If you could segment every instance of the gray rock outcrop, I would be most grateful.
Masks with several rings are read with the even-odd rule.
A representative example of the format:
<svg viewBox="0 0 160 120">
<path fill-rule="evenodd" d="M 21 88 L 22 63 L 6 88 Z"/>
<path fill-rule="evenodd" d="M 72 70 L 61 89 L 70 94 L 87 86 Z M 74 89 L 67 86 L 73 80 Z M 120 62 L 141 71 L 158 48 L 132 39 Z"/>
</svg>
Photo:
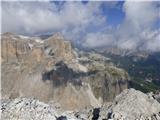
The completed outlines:
<svg viewBox="0 0 160 120">
<path fill-rule="evenodd" d="M 2 120 L 6 120 L 10 119 L 17 120 L 32 120 L 30 119 L 39 120 L 160 120 L 160 103 L 158 102 L 152 97 L 139 91 L 132 89 L 127 89 L 117 96 L 116 97 L 112 103 L 107 103 L 101 107 L 97 108 L 89 107 L 84 109 L 80 111 L 66 111 L 62 110 L 56 102 L 52 102 L 52 104 L 47 104 L 39 101 L 35 99 L 27 98 L 19 98 L 12 100 L 1 100 L 2 106 L 1 105 Z"/>
<path fill-rule="evenodd" d="M 132 89 L 127 89 L 122 92 L 122 93 L 117 96 L 116 97 L 113 102 L 112 105 L 107 108 L 103 106 L 100 113 L 101 119 L 108 113 L 106 117 L 104 118 L 109 118 L 117 120 L 117 119 L 130 120 L 150 120 L 150 119 L 154 120 L 154 116 L 155 116 L 155 120 L 159 120 L 160 118 L 160 102 L 159 104 L 157 100 L 152 97 L 139 91 Z"/>
</svg>

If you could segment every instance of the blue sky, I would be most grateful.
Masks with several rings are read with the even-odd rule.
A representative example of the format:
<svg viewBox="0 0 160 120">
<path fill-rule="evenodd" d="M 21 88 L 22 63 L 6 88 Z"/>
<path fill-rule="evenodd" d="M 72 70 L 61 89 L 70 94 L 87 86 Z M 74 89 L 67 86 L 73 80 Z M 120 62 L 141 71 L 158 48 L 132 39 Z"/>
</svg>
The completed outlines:
<svg viewBox="0 0 160 120">
<path fill-rule="evenodd" d="M 136 49 L 141 43 L 140 49 L 145 49 L 155 51 L 160 50 L 160 11 L 160 2 L 139 2 L 119 1 L 115 1 L 85 2 L 52 2 L 48 1 L 44 2 L 20 2 L 2 2 L 2 32 L 13 32 L 18 34 L 34 36 L 35 35 L 50 33 L 60 32 L 64 35 L 66 39 L 73 41 L 75 43 L 85 47 L 92 47 L 90 48 L 112 46 L 124 48 L 129 49 Z"/>
<path fill-rule="evenodd" d="M 103 4 L 102 5 L 101 10 L 102 8 L 103 13 L 105 16 L 109 16 L 107 20 L 107 23 L 114 27 L 115 27 L 123 22 L 125 15 L 124 11 L 122 9 L 124 1 L 119 1 L 121 2 L 117 2 L 114 7 L 110 7 Z"/>
<path fill-rule="evenodd" d="M 124 1 L 118 1 L 120 2 L 116 2 L 113 7 L 113 5 L 112 4 L 111 6 L 109 2 L 103 2 L 105 3 L 100 6 L 100 7 L 104 16 L 110 16 L 108 17 L 107 18 L 106 23 L 114 27 L 115 27 L 123 22 L 125 15 L 124 11 L 122 10 Z M 66 3 L 64 2 L 54 1 L 55 4 L 60 7 Z M 83 4 L 87 4 L 89 2 L 87 1 L 82 1 Z M 107 4 L 109 5 L 106 5 Z"/>
</svg>

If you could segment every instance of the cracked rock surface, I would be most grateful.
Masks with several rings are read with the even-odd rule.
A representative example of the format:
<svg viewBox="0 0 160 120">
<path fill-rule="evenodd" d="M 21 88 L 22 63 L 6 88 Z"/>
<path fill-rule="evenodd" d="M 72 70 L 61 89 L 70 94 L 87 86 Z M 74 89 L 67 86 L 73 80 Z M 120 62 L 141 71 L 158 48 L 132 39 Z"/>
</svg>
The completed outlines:
<svg viewBox="0 0 160 120">
<path fill-rule="evenodd" d="M 3 120 L 10 120 L 8 119 L 15 120 L 160 120 L 160 103 L 153 97 L 136 90 L 132 89 L 128 89 L 123 91 L 120 95 L 116 96 L 116 97 L 112 103 L 107 103 L 104 105 L 98 108 L 89 107 L 84 109 L 80 111 L 63 111 L 56 103 L 48 104 L 41 102 L 38 100 L 31 98 L 18 98 L 10 100 L 11 99 L 5 100 L 1 100 L 2 105 L 1 108 L 2 115 L 1 118 Z"/>
</svg>

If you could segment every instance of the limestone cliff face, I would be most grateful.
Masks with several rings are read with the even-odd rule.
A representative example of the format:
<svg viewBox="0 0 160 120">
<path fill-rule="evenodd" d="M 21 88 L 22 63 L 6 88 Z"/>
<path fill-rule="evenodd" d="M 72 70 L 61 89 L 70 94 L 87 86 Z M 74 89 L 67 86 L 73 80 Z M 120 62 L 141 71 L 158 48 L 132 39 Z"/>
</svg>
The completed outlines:
<svg viewBox="0 0 160 120">
<path fill-rule="evenodd" d="M 71 45 L 70 43 L 58 38 L 58 36 L 53 36 L 44 41 L 43 41 L 39 38 L 34 38 L 23 36 L 17 35 L 10 33 L 9 33 L 2 34 L 1 42 L 2 44 L 2 97 L 9 97 L 14 98 L 20 96 L 34 96 L 42 100 L 47 101 L 52 99 L 53 95 L 53 90 L 52 81 L 44 81 L 42 80 L 42 76 L 44 72 L 53 69 L 53 67 L 58 61 L 62 61 L 62 60 L 67 63 L 75 59 L 75 57 L 71 50 Z"/>
<path fill-rule="evenodd" d="M 37 62 L 41 63 L 46 61 L 46 59 L 55 58 L 55 56 L 58 61 L 62 60 L 69 62 L 76 58 L 75 57 L 72 51 L 71 45 L 70 42 L 66 41 L 64 41 L 64 39 L 59 37 L 56 35 L 54 35 L 44 41 L 39 38 L 34 38 L 30 37 L 22 36 L 15 35 L 11 33 L 6 33 L 2 35 L 2 62 L 20 62 L 25 61 L 23 62 L 28 62 L 32 63 Z"/>
<path fill-rule="evenodd" d="M 64 40 L 61 34 L 56 34 L 44 40 L 36 37 L 29 37 L 17 35 L 10 33 L 5 33 L 1 35 L 2 53 L 1 59 L 2 67 L 2 78 L 1 82 L 2 86 L 2 98 L 32 97 L 34 97 L 42 101 L 48 102 L 53 100 L 60 103 L 62 107 L 68 109 L 83 108 L 87 106 L 99 106 L 103 102 L 108 101 L 113 99 L 115 95 L 120 93 L 124 89 L 128 87 L 127 83 L 129 79 L 128 74 L 123 70 L 118 68 L 111 64 L 107 63 L 106 58 L 97 54 L 91 53 L 86 55 L 84 54 L 80 54 L 73 49 L 70 42 Z"/>
<path fill-rule="evenodd" d="M 88 78 L 87 76 L 87 79 L 89 82 L 95 95 L 97 98 L 101 98 L 104 102 L 113 100 L 116 95 L 123 91 L 123 90 L 128 88 L 128 83 L 130 78 L 129 77 L 128 73 L 122 69 L 116 67 L 111 63 L 107 62 L 108 60 L 108 59 L 98 54 L 92 53 L 82 53 L 80 58 L 79 58 L 81 63 L 85 65 L 88 69 L 90 74 Z"/>
<path fill-rule="evenodd" d="M 54 56 L 55 54 L 55 57 L 61 58 L 61 59 L 66 61 L 69 62 L 71 62 L 74 58 L 75 60 L 75 57 L 73 53 L 72 46 L 71 48 L 71 43 L 68 41 L 64 41 L 64 38 L 58 33 L 50 37 L 46 40 L 44 41 L 46 42 L 48 46 L 46 46 L 49 50 L 50 48 L 50 52 L 53 52 Z M 51 54 L 53 53 L 51 53 L 49 53 Z"/>
</svg>

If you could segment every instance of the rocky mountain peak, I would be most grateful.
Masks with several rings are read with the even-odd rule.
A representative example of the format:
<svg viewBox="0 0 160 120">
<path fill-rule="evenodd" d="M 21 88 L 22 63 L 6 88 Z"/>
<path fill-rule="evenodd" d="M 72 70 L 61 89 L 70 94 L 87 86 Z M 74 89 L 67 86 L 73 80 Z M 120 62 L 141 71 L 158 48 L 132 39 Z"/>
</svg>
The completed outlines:
<svg viewBox="0 0 160 120">
<path fill-rule="evenodd" d="M 56 39 L 60 39 L 64 40 L 64 37 L 62 33 L 58 32 L 54 33 L 50 38 Z"/>
<path fill-rule="evenodd" d="M 48 102 L 54 100 L 58 102 L 66 109 L 79 109 L 83 108 L 87 106 L 95 106 L 99 105 L 103 102 L 111 100 L 124 89 L 128 88 L 128 82 L 129 78 L 127 72 L 117 67 L 112 64 L 107 64 L 105 57 L 98 54 L 91 53 L 79 55 L 78 51 L 76 52 L 72 47 L 70 42 L 62 39 L 61 35 L 57 34 L 49 38 L 43 40 L 39 38 L 25 36 L 19 35 L 11 36 L 9 37 L 7 33 L 6 36 L 2 35 L 2 85 L 2 98 L 16 98 L 21 96 L 24 97 L 34 97 L 42 101 Z M 57 64 L 62 63 L 64 64 Z"/>
<path fill-rule="evenodd" d="M 2 34 L 0 34 L 4 36 L 15 35 L 15 34 L 10 32 L 6 32 Z"/>
<path fill-rule="evenodd" d="M 85 52 L 75 51 L 72 47 L 70 42 L 65 40 L 59 33 L 57 33 L 51 37 L 42 40 L 41 38 L 18 35 L 10 33 L 6 33 L 2 35 L 1 45 L 2 47 L 2 79 L 1 77 L 2 93 L 2 119 L 30 119 L 41 120 L 45 119 L 62 120 L 100 120 L 104 119 L 109 120 L 132 120 L 144 118 L 144 119 L 159 120 L 160 116 L 160 104 L 153 98 L 157 98 L 132 89 L 128 89 L 130 77 L 125 70 L 117 67 L 104 56 L 94 52 Z M 49 104 L 53 102 L 53 106 Z M 62 111 L 58 110 L 62 107 Z M 71 112 L 67 110 L 72 110 Z"/>
</svg>

